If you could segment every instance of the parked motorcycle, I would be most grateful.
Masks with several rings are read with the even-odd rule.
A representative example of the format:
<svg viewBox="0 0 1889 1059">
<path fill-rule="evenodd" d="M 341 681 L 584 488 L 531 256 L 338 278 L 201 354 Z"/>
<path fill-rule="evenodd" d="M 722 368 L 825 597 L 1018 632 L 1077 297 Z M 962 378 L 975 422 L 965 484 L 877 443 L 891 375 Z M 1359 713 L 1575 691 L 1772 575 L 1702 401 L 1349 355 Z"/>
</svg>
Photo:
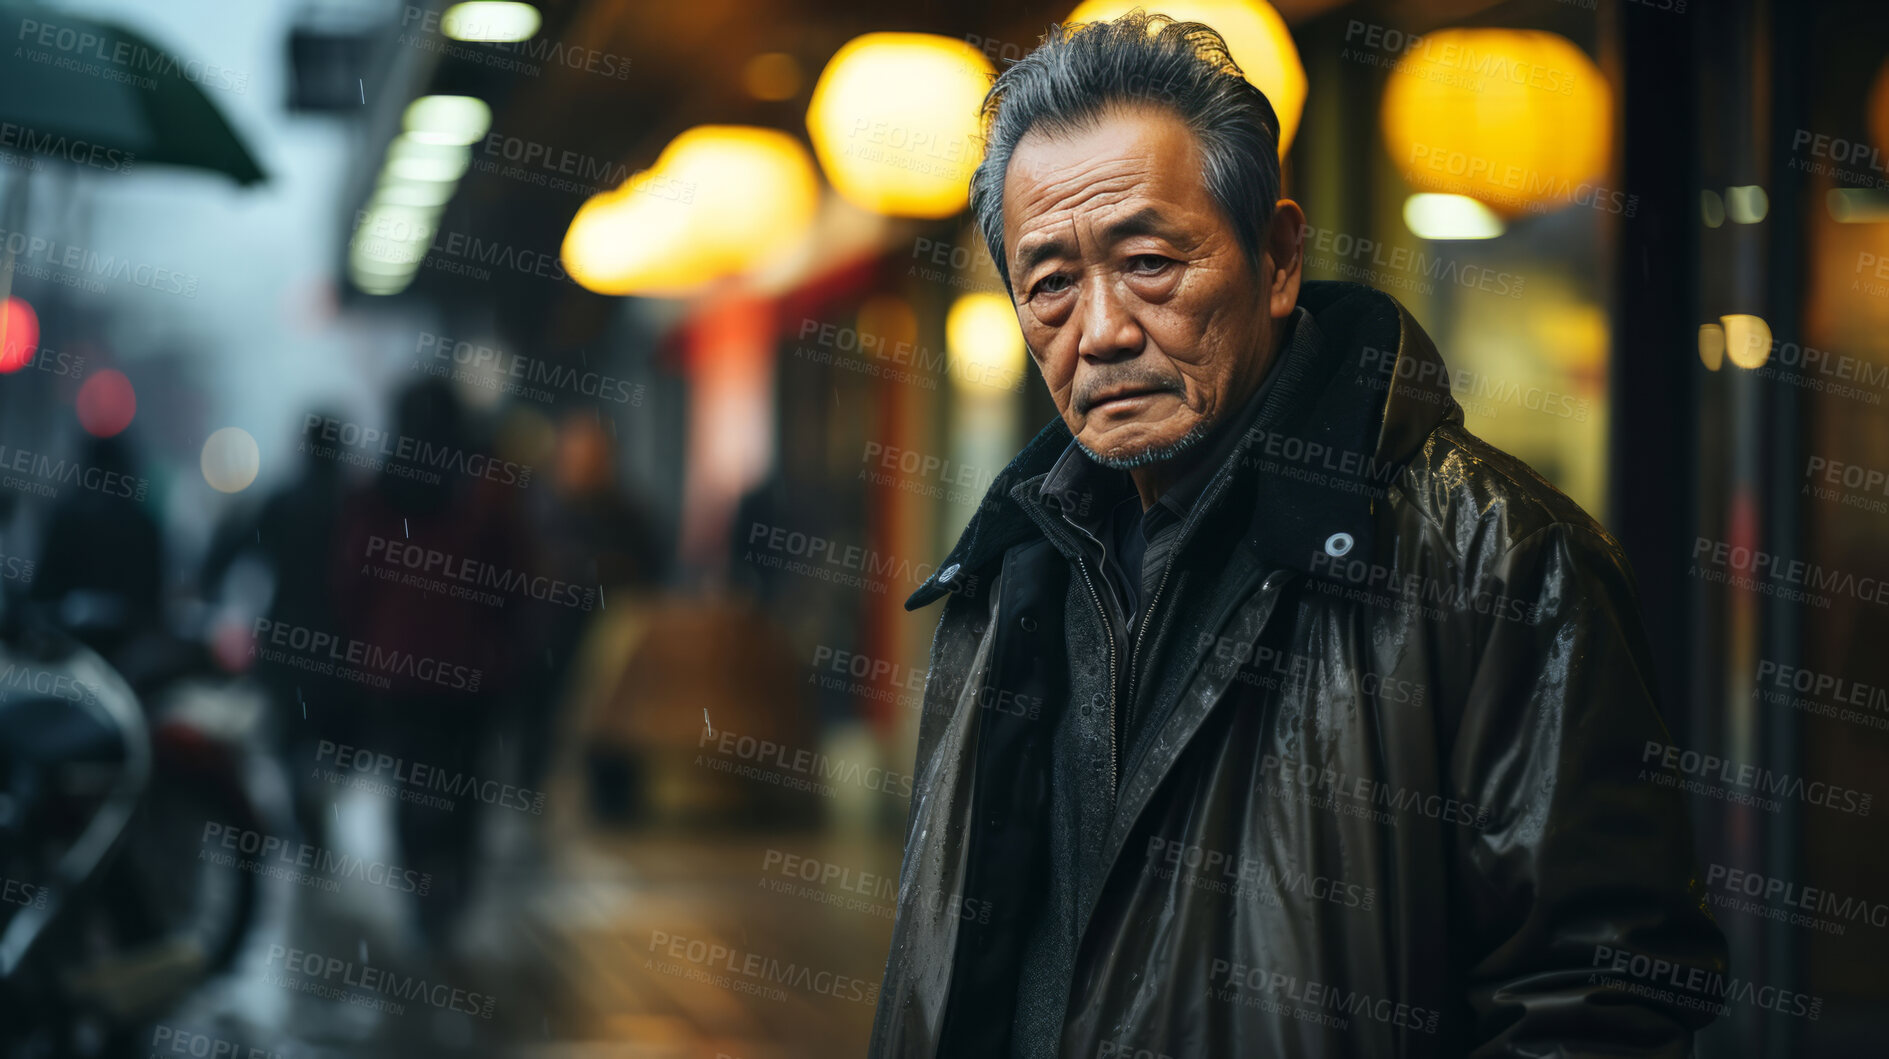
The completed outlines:
<svg viewBox="0 0 1889 1059">
<path fill-rule="evenodd" d="M 242 733 L 205 696 L 192 694 L 192 675 L 205 672 L 200 648 L 184 640 L 120 639 L 122 674 L 79 639 L 89 630 L 68 600 L 59 612 L 0 601 L 0 794 L 0 1042 L 8 1056 L 78 1056 L 127 1053 L 130 1035 L 233 962 L 255 913 L 257 878 L 202 857 L 205 823 L 254 828 L 259 820 L 244 785 Z"/>
</svg>

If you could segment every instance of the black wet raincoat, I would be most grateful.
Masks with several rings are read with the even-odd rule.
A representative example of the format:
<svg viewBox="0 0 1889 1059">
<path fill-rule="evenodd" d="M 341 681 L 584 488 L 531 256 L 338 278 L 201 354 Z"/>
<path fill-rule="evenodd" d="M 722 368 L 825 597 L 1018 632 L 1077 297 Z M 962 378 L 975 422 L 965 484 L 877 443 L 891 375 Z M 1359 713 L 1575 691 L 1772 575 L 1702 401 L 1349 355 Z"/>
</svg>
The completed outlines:
<svg viewBox="0 0 1889 1059">
<path fill-rule="evenodd" d="M 1725 971 L 1724 939 L 1704 907 L 1683 798 L 1656 766 L 1666 744 L 1629 572 L 1616 541 L 1528 467 L 1467 432 L 1434 345 L 1396 300 L 1358 284 L 1306 283 L 1300 301 L 1318 325 L 1317 355 L 1282 364 L 1258 415 L 1190 512 L 1135 644 L 1115 644 L 1068 506 L 1089 498 L 1045 495 L 1040 485 L 1071 436 L 1054 421 L 999 476 L 951 554 L 906 606 L 945 601 L 931 651 L 895 927 L 871 1044 L 874 1057 L 1010 1055 L 1019 995 L 1053 996 L 1060 1057 L 1553 1055 L 1686 1055 Z M 1022 959 L 1026 936 L 1046 918 L 1067 953 L 1060 976 Z M 1076 753 L 1081 781 L 1051 784 L 1051 754 Z M 1050 850 L 1084 869 L 1050 883 Z"/>
</svg>

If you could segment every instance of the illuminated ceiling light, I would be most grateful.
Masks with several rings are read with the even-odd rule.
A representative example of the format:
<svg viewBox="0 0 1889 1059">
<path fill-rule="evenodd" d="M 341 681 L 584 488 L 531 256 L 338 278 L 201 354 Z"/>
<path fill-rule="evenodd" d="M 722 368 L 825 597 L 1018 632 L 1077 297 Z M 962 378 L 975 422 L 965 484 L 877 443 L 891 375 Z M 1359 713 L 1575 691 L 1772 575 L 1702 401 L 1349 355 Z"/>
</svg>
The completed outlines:
<svg viewBox="0 0 1889 1059">
<path fill-rule="evenodd" d="M 200 469 L 205 480 L 212 488 L 224 493 L 240 492 L 254 482 L 260 467 L 259 447 L 252 435 L 238 427 L 223 427 L 212 433 L 203 446 L 200 457 Z"/>
<path fill-rule="evenodd" d="M 1889 221 L 1889 192 L 1876 189 L 1850 188 L 1833 188 L 1826 192 L 1826 208 L 1833 220 L 1839 223 L 1879 223 Z"/>
<path fill-rule="evenodd" d="M 1403 55 L 1387 81 L 1381 107 L 1382 130 L 1387 150 L 1407 181 L 1418 188 L 1473 196 L 1507 216 L 1579 204 L 1616 211 L 1614 193 L 1600 184 L 1608 168 L 1612 138 L 1612 91 L 1600 70 L 1579 47 L 1559 35 L 1535 30 L 1441 29 L 1420 37 L 1421 45 Z"/>
<path fill-rule="evenodd" d="M 1018 325 L 1015 308 L 1007 296 L 986 292 L 965 294 L 955 300 L 948 311 L 946 321 L 947 350 L 953 382 L 967 387 L 1003 390 L 1012 388 L 1025 370 L 1026 345 Z"/>
<path fill-rule="evenodd" d="M 378 272 L 362 268 L 356 263 L 351 262 L 349 270 L 350 279 L 356 287 L 366 293 L 379 295 L 396 293 L 410 285 L 416 276 L 416 270 L 411 268 L 405 269 L 395 272 Z"/>
<path fill-rule="evenodd" d="M 770 52 L 754 56 L 745 64 L 742 77 L 744 88 L 754 98 L 769 101 L 782 101 L 790 99 L 799 91 L 803 77 L 801 65 L 793 55 L 781 52 Z"/>
<path fill-rule="evenodd" d="M 1753 224 L 1762 221 L 1768 213 L 1768 197 L 1762 187 L 1753 185 L 1728 187 L 1725 194 L 1726 212 L 1730 220 L 1739 224 Z"/>
<path fill-rule="evenodd" d="M 372 204 L 365 211 L 350 246 L 349 277 L 356 287 L 369 294 L 384 295 L 396 293 L 409 285 L 429 251 L 439 214 L 438 210 Z"/>
<path fill-rule="evenodd" d="M 1698 333 L 1698 350 L 1702 363 L 1711 371 L 1719 371 L 1722 365 L 1726 346 L 1724 327 L 1716 323 L 1705 323 L 1700 326 Z"/>
<path fill-rule="evenodd" d="M 365 246 L 410 247 L 416 246 L 424 250 L 431 242 L 439 212 L 435 209 L 385 205 L 376 205 L 364 211 L 359 225 L 356 230 L 354 244 L 357 250 Z"/>
<path fill-rule="evenodd" d="M 1732 314 L 1719 317 L 1724 329 L 1726 357 L 1738 366 L 1750 370 L 1762 367 L 1769 358 L 1773 340 L 1771 330 L 1762 318 L 1748 314 Z"/>
<path fill-rule="evenodd" d="M 414 100 L 404 112 L 403 127 L 405 134 L 421 144 L 469 146 L 484 137 L 491 125 L 491 109 L 485 102 L 475 97 L 459 95 L 427 95 Z"/>
<path fill-rule="evenodd" d="M 811 141 L 823 170 L 838 193 L 856 206 L 890 216 L 936 219 L 960 213 L 968 201 L 968 179 L 981 158 L 978 111 L 994 71 L 982 55 L 966 41 L 920 33 L 870 33 L 849 41 L 829 60 L 812 93 L 806 119 Z"/>
<path fill-rule="evenodd" d="M 1407 198 L 1403 211 L 1404 221 L 1411 232 L 1421 238 L 1432 240 L 1471 240 L 1495 238 L 1505 233 L 1505 225 L 1501 218 L 1477 200 L 1461 195 L 1418 193 Z"/>
<path fill-rule="evenodd" d="M 403 273 L 397 276 L 388 276 L 351 271 L 350 277 L 355 286 L 364 293 L 371 295 L 384 296 L 396 294 L 410 286 L 414 278 L 414 273 Z"/>
<path fill-rule="evenodd" d="M 400 277 L 410 277 L 415 274 L 418 266 L 423 257 L 417 256 L 397 260 L 364 256 L 358 256 L 350 259 L 350 275 L 358 277 L 374 277 L 383 282 Z"/>
<path fill-rule="evenodd" d="M 540 12 L 530 4 L 497 0 L 476 0 L 452 5 L 440 19 L 441 32 L 451 39 L 473 42 L 516 42 L 528 40 L 536 34 L 542 23 Z"/>
<path fill-rule="evenodd" d="M 385 179 L 375 189 L 370 198 L 370 205 L 400 206 L 422 208 L 443 206 L 455 192 L 457 185 L 455 181 L 414 181 L 395 179 Z"/>
<path fill-rule="evenodd" d="M 398 180 L 417 182 L 435 181 L 446 182 L 458 180 L 470 165 L 470 150 L 466 146 L 422 142 L 405 133 L 390 142 L 384 173 L 386 177 Z"/>
<path fill-rule="evenodd" d="M 1723 199 L 1712 189 L 1704 189 L 1701 194 L 1701 215 L 1703 223 L 1709 228 L 1715 229 L 1723 225 L 1726 218 L 1726 211 Z"/>
<path fill-rule="evenodd" d="M 569 274 L 588 289 L 609 294 L 680 296 L 698 293 L 708 282 L 762 268 L 796 250 L 811 230 L 819 202 L 819 180 L 805 148 L 794 138 L 778 130 L 747 126 L 700 126 L 685 131 L 665 147 L 650 170 L 635 173 L 614 190 L 594 196 L 578 210 L 565 237 L 561 256 Z"/>
<path fill-rule="evenodd" d="M 1179 21 L 1198 21 L 1215 29 L 1225 38 L 1233 58 L 1249 81 L 1265 94 L 1280 122 L 1279 155 L 1287 154 L 1299 126 L 1308 91 L 1307 79 L 1300 57 L 1284 19 L 1265 0 L 1185 0 L 1149 5 L 1143 0 L 1085 0 L 1064 21 L 1071 23 L 1112 20 L 1138 7 L 1151 7 Z"/>
</svg>

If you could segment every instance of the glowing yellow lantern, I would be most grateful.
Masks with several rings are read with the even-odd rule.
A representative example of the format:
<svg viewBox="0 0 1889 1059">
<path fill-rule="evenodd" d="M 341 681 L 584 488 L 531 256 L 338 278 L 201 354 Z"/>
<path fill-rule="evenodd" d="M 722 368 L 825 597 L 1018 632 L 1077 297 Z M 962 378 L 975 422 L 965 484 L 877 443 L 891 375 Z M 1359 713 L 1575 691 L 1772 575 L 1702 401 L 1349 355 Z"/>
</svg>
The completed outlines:
<svg viewBox="0 0 1889 1059">
<path fill-rule="evenodd" d="M 1720 317 L 1725 337 L 1725 357 L 1741 368 L 1752 370 L 1762 367 L 1768 360 L 1774 341 L 1768 323 L 1758 316 L 1749 314 L 1729 314 Z"/>
<path fill-rule="evenodd" d="M 1144 0 L 1085 0 L 1064 21 L 1070 23 L 1112 20 L 1139 7 L 1183 21 L 1202 22 L 1220 33 L 1247 80 L 1267 96 L 1280 122 L 1279 151 L 1282 157 L 1289 149 L 1301 119 L 1308 89 L 1306 73 L 1285 21 L 1271 5 L 1261 0 L 1188 0 L 1150 5 Z"/>
<path fill-rule="evenodd" d="M 1698 348 L 1701 361 L 1707 369 L 1715 372 L 1721 369 L 1726 349 L 1726 337 L 1722 325 L 1717 323 L 1706 323 L 1700 325 L 1698 333 Z"/>
<path fill-rule="evenodd" d="M 995 70 L 967 41 L 927 34 L 878 32 L 863 35 L 842 46 L 825 67 L 812 93 L 807 116 L 809 135 L 823 170 L 838 193 L 856 206 L 889 216 L 936 219 L 954 215 L 966 207 L 970 175 L 981 159 L 979 109 Z"/>
<path fill-rule="evenodd" d="M 972 292 L 958 297 L 948 310 L 946 322 L 947 350 L 953 381 L 961 385 L 1003 390 L 1014 387 L 1025 371 L 1026 345 L 1018 325 L 1015 306 L 1007 296 L 988 292 Z"/>
<path fill-rule="evenodd" d="M 687 130 L 666 146 L 650 169 L 633 174 L 614 190 L 594 196 L 577 211 L 565 238 L 561 254 L 567 272 L 582 285 L 599 293 L 680 296 L 696 293 L 712 281 L 766 266 L 794 249 L 810 233 L 818 205 L 818 179 L 805 149 L 792 136 L 777 130 L 744 126 L 700 126 Z"/>
<path fill-rule="evenodd" d="M 1601 184 L 1607 170 L 1612 134 L 1612 92 L 1601 72 L 1580 48 L 1560 36 L 1546 32 L 1503 29 L 1444 29 L 1411 39 L 1399 51 L 1383 96 L 1382 127 L 1388 151 L 1407 180 L 1422 190 L 1471 196 L 1508 215 L 1585 205 L 1615 213 L 1626 212 L 1628 197 Z"/>
</svg>

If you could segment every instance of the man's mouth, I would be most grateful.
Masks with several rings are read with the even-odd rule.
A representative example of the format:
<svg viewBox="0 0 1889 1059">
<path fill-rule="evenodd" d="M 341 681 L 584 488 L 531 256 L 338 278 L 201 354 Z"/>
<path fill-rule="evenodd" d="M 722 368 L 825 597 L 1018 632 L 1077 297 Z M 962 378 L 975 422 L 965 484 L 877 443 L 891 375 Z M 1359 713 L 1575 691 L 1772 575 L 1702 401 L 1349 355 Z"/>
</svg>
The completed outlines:
<svg viewBox="0 0 1889 1059">
<path fill-rule="evenodd" d="M 1092 399 L 1089 403 L 1088 412 L 1107 411 L 1128 411 L 1136 402 L 1168 392 L 1159 388 L 1130 387 L 1107 391 Z"/>
</svg>

